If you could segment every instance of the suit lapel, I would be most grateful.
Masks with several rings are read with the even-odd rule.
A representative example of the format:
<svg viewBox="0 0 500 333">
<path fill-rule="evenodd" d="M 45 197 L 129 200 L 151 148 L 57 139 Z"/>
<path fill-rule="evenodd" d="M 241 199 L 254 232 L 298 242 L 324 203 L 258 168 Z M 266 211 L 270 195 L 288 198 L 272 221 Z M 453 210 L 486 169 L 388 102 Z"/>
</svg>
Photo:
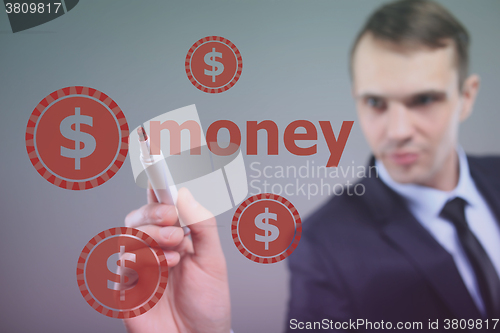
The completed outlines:
<svg viewBox="0 0 500 333">
<path fill-rule="evenodd" d="M 468 157 L 469 168 L 472 177 L 478 189 L 481 193 L 485 199 L 489 207 L 493 213 L 495 217 L 497 222 L 500 226 L 500 184 L 497 176 L 491 176 L 488 172 L 488 170 L 483 170 L 478 164 L 475 159 Z"/>
<path fill-rule="evenodd" d="M 456 317 L 461 318 L 481 317 L 455 265 L 453 258 L 415 218 L 408 209 L 403 198 L 398 195 L 377 178 L 367 178 L 365 199 L 372 214 L 379 223 L 382 237 L 405 256 L 422 275 Z"/>
</svg>

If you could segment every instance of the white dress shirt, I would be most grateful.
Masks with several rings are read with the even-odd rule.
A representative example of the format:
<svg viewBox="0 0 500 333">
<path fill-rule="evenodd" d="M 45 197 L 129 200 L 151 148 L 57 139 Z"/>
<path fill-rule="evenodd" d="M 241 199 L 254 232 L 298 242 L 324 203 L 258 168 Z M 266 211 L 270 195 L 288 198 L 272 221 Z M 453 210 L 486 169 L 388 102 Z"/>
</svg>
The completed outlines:
<svg viewBox="0 0 500 333">
<path fill-rule="evenodd" d="M 465 210 L 466 218 L 470 228 L 489 256 L 499 276 L 500 276 L 500 228 L 493 214 L 484 198 L 478 190 L 470 174 L 467 158 L 462 148 L 458 146 L 457 151 L 459 159 L 459 180 L 456 188 L 451 191 L 443 191 L 428 187 L 412 184 L 403 184 L 395 182 L 390 176 L 381 162 L 377 160 L 376 165 L 381 180 L 405 199 L 411 212 L 414 216 L 430 233 L 452 256 L 459 272 L 467 288 L 480 312 L 484 315 L 485 311 L 484 305 L 473 269 L 462 247 L 453 224 L 439 216 L 440 213 L 447 201 L 457 197 L 464 199 L 467 203 Z"/>
</svg>

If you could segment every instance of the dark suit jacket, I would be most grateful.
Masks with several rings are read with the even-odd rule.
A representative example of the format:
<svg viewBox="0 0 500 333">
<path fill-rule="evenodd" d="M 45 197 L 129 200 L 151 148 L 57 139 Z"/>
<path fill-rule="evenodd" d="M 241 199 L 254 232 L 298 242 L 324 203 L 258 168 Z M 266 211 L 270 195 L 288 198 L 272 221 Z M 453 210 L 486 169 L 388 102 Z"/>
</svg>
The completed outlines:
<svg viewBox="0 0 500 333">
<path fill-rule="evenodd" d="M 311 216 L 304 224 L 302 237 L 296 250 L 288 259 L 291 276 L 291 296 L 286 326 L 288 332 L 297 332 L 290 328 L 290 320 L 307 321 L 320 321 L 324 319 L 339 321 L 362 319 L 373 321 L 390 321 L 394 324 L 403 321 L 422 321 L 425 333 L 429 320 L 440 319 L 441 332 L 444 319 L 481 319 L 480 315 L 455 265 L 452 257 L 414 217 L 408 209 L 403 199 L 376 177 L 362 179 L 360 183 L 364 185 L 366 192 L 361 196 L 347 196 L 345 190 L 343 195 L 335 197 Z M 496 217 L 500 222 L 500 157 L 476 158 L 468 157 L 471 174 L 479 190 L 485 198 Z"/>
</svg>

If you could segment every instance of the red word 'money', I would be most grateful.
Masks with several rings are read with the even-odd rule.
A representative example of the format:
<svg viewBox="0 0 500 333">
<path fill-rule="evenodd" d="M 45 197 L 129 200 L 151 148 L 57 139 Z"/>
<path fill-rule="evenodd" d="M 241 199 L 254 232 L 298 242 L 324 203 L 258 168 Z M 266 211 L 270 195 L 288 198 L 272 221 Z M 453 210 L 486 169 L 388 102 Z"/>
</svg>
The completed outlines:
<svg viewBox="0 0 500 333">
<path fill-rule="evenodd" d="M 150 144 L 151 154 L 156 155 L 160 154 L 161 131 L 167 129 L 170 135 L 170 155 L 179 155 L 181 151 L 181 130 L 188 130 L 190 134 L 190 154 L 201 155 L 201 127 L 195 120 L 188 120 L 180 124 L 173 120 L 162 121 L 150 121 Z M 218 120 L 210 125 L 206 134 L 206 139 L 208 147 L 212 153 L 222 156 L 227 156 L 236 152 L 241 145 L 241 132 L 239 128 L 234 122 L 227 120 Z M 289 152 L 295 155 L 302 156 L 317 154 L 317 143 L 312 144 L 308 147 L 299 147 L 295 141 L 315 141 L 319 138 L 316 127 L 312 122 L 305 120 L 297 120 L 290 123 L 285 129 L 283 136 L 284 145 Z M 267 135 L 267 155 L 278 155 L 279 139 L 279 132 L 277 124 L 270 120 L 258 121 L 247 121 L 247 138 L 246 143 L 247 155 L 257 155 L 257 134 L 259 130 L 264 130 Z M 348 139 L 354 121 L 343 121 L 338 137 L 336 139 L 330 121 L 318 121 L 330 153 L 326 167 L 337 167 Z M 227 129 L 230 137 L 230 144 L 224 148 L 219 145 L 217 136 L 221 128 Z M 303 128 L 305 132 L 296 133 L 298 128 Z"/>
</svg>

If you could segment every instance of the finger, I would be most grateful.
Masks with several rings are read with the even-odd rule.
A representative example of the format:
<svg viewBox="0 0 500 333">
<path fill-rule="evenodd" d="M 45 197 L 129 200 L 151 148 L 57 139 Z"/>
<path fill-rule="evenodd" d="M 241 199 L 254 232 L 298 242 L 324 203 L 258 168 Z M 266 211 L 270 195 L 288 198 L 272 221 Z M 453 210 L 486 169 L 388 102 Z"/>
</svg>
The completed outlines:
<svg viewBox="0 0 500 333">
<path fill-rule="evenodd" d="M 135 257 L 139 257 L 142 259 L 136 263 L 133 269 L 142 274 L 145 274 L 158 267 L 158 262 L 156 257 L 151 257 L 151 248 L 147 246 L 143 246 L 136 248 L 132 249 L 128 248 L 126 255 L 134 255 Z M 172 250 L 163 250 L 164 255 L 167 262 L 168 268 L 173 267 L 179 263 L 181 255 L 177 252 Z M 130 280 L 129 283 L 133 283 Z M 161 251 L 161 249 L 157 249 Z"/>
<path fill-rule="evenodd" d="M 178 218 L 177 213 L 175 206 L 165 205 L 157 203 L 151 203 L 145 205 L 138 209 L 131 212 L 126 216 L 125 221 L 125 225 L 128 227 L 137 227 L 143 225 L 151 224 L 160 225 L 171 225 L 175 224 Z"/>
<path fill-rule="evenodd" d="M 190 228 L 194 251 L 195 256 L 200 260 L 212 260 L 215 258 L 224 258 L 220 242 L 215 218 L 212 213 L 211 213 L 197 202 L 186 188 L 179 189 L 178 198 L 178 208 L 179 214 L 182 219 Z"/>
<path fill-rule="evenodd" d="M 139 229 L 154 239 L 162 249 L 169 250 L 173 250 L 180 245 L 184 238 L 184 233 L 181 227 L 169 226 L 162 227 L 154 225 L 146 225 L 139 228 Z"/>
<path fill-rule="evenodd" d="M 165 257 L 166 258 L 168 267 L 170 268 L 174 267 L 179 263 L 180 259 L 180 255 L 178 252 L 174 251 L 164 251 Z"/>
<path fill-rule="evenodd" d="M 148 181 L 147 198 L 147 202 L 150 203 L 158 203 L 158 200 L 155 194 L 153 188 L 152 190 L 151 185 Z"/>
<path fill-rule="evenodd" d="M 165 249 L 167 250 L 171 250 L 176 252 L 180 254 L 181 260 L 184 255 L 188 254 L 192 254 L 194 253 L 193 246 L 191 239 L 188 237 L 184 237 L 182 241 L 176 246 L 171 248 Z"/>
</svg>

